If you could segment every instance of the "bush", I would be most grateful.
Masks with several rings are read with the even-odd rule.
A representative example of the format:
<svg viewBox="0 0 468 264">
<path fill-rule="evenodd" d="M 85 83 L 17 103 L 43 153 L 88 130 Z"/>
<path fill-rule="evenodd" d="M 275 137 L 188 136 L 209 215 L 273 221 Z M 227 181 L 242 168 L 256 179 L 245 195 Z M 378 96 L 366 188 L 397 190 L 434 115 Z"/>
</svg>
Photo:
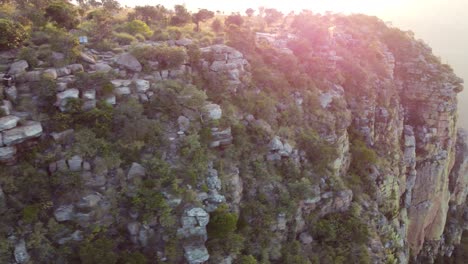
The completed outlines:
<svg viewBox="0 0 468 264">
<path fill-rule="evenodd" d="M 30 67 L 37 67 L 38 65 L 38 60 L 36 50 L 30 47 L 24 47 L 19 51 L 18 58 L 18 59 L 25 60 L 27 61 Z"/>
<path fill-rule="evenodd" d="M 56 23 L 61 27 L 68 29 L 72 29 L 76 27 L 79 23 L 78 17 L 78 13 L 74 6 L 67 2 L 57 1 L 51 3 L 45 10 L 46 16 Z"/>
<path fill-rule="evenodd" d="M 22 25 L 16 22 L 6 19 L 0 18 L 0 50 L 6 50 L 10 49 L 15 48 L 21 45 L 23 41 L 27 39 L 28 35 Z"/>
<path fill-rule="evenodd" d="M 187 56 L 184 48 L 178 47 L 170 47 L 165 45 L 163 46 L 149 46 L 137 47 L 132 50 L 132 54 L 141 62 L 146 70 L 150 69 L 149 61 L 157 61 L 158 63 L 157 70 L 168 70 L 175 69 L 181 66 L 185 61 Z"/>
<path fill-rule="evenodd" d="M 223 238 L 230 234 L 234 233 L 237 228 L 237 224 L 238 218 L 237 214 L 229 212 L 227 206 L 224 205 L 215 210 L 210 216 L 210 221 L 207 227 L 208 234 L 210 238 Z"/>
<path fill-rule="evenodd" d="M 104 264 L 113 264 L 117 263 L 118 256 L 114 251 L 116 248 L 115 242 L 113 240 L 105 238 L 101 238 L 94 241 L 89 241 L 83 244 L 79 249 L 79 256 L 82 264 L 93 264 L 97 263 Z"/>
<path fill-rule="evenodd" d="M 132 43 L 137 41 L 137 39 L 131 35 L 127 33 L 123 32 L 118 33 L 116 32 L 113 33 L 114 40 L 120 44 L 121 45 L 129 45 Z"/>
<path fill-rule="evenodd" d="M 140 20 L 134 20 L 132 21 L 127 23 L 122 27 L 122 31 L 123 31 L 130 34 L 134 36 L 138 34 L 142 34 L 144 36 L 149 38 L 150 37 L 153 35 L 153 32 L 146 23 Z"/>
</svg>

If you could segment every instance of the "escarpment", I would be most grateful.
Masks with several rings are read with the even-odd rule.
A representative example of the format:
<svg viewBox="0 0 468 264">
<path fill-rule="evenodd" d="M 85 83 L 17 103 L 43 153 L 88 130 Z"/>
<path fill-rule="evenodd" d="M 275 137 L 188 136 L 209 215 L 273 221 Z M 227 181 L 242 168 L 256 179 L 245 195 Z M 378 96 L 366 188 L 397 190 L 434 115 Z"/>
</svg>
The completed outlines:
<svg viewBox="0 0 468 264">
<path fill-rule="evenodd" d="M 284 28 L 275 33 L 252 32 L 249 27 L 228 27 L 224 39 L 217 39 L 215 44 L 186 36 L 176 40 L 146 41 L 105 51 L 92 46 L 84 47 L 74 61 L 33 65 L 8 53 L 1 53 L 2 77 L 14 79 L 1 86 L 0 149 L 0 214 L 5 215 L 0 222 L 0 262 L 66 263 L 85 260 L 100 261 L 102 256 L 111 263 L 125 263 L 129 259 L 151 263 L 313 263 L 430 263 L 440 257 L 451 257 L 466 228 L 466 198 L 468 191 L 468 153 L 466 132 L 457 129 L 457 94 L 463 90 L 462 80 L 436 58 L 428 46 L 408 33 L 388 26 L 376 18 L 364 16 L 316 15 L 307 12 L 290 17 Z M 65 56 L 54 50 L 54 58 Z"/>
</svg>

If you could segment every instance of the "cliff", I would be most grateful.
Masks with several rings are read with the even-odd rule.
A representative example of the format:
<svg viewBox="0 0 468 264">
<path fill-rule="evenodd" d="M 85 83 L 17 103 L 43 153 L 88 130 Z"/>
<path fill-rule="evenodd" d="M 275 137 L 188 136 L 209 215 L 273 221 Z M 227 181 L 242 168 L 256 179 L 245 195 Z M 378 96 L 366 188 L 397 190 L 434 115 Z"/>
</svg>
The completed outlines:
<svg viewBox="0 0 468 264">
<path fill-rule="evenodd" d="M 466 132 L 457 129 L 457 94 L 463 90 L 462 80 L 436 58 L 429 47 L 406 32 L 388 26 L 376 18 L 364 16 L 316 15 L 306 13 L 295 16 L 287 27 L 272 34 L 253 32 L 249 28 L 233 27 L 226 29 L 226 44 L 203 44 L 200 40 L 186 38 L 164 41 L 146 41 L 108 51 L 84 48 L 75 62 L 35 67 L 9 53 L 2 53 L 2 63 L 16 82 L 1 87 L 3 115 L 0 119 L 0 211 L 4 216 L 0 221 L 0 263 L 37 263 L 104 260 L 114 263 L 130 259 L 150 263 L 293 263 L 429 263 L 442 256 L 450 257 L 466 228 L 466 198 L 468 191 L 468 152 Z"/>
</svg>

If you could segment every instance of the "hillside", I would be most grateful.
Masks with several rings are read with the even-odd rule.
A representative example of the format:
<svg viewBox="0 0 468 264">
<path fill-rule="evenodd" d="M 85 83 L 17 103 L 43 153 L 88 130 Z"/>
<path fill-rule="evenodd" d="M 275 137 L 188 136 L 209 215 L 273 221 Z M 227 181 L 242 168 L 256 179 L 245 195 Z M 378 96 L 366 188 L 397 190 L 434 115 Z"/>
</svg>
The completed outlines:
<svg viewBox="0 0 468 264">
<path fill-rule="evenodd" d="M 3 80 L 0 90 L 0 263 L 363 263 L 463 263 L 466 245 L 458 246 L 467 225 L 466 202 L 468 187 L 468 133 L 458 129 L 457 96 L 463 89 L 463 80 L 437 58 L 427 44 L 414 38 L 412 34 L 387 25 L 378 18 L 363 15 L 315 14 L 310 11 L 285 15 L 273 9 L 247 10 L 245 14 L 223 15 L 204 9 L 192 14 L 180 5 L 171 10 L 159 5 L 122 9 L 115 0 L 101 2 L 81 2 L 80 7 L 58 1 L 3 3 L 0 13 L 0 76 Z"/>
</svg>

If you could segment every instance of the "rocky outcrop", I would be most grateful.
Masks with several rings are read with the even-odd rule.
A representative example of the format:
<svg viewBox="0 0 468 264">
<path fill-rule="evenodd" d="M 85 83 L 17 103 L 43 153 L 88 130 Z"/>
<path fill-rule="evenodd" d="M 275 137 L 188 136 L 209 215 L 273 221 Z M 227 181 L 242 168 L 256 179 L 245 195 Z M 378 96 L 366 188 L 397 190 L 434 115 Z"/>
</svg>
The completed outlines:
<svg viewBox="0 0 468 264">
<path fill-rule="evenodd" d="M 142 66 L 138 60 L 132 55 L 129 53 L 123 53 L 116 58 L 115 62 L 120 66 L 128 70 L 136 72 L 141 72 L 142 70 Z"/>
<path fill-rule="evenodd" d="M 227 90 L 233 92 L 244 87 L 246 80 L 250 78 L 249 70 L 250 66 L 248 62 L 244 58 L 243 54 L 231 47 L 224 45 L 215 45 L 200 49 L 204 58 L 203 63 L 202 61 L 205 74 L 212 82 L 214 84 L 226 86 Z M 224 79 L 227 79 L 227 83 L 219 82 Z"/>
<path fill-rule="evenodd" d="M 6 130 L 2 132 L 3 140 L 3 144 L 7 146 L 10 146 L 18 144 L 23 142 L 29 139 L 36 138 L 42 135 L 42 131 L 43 132 L 41 123 L 32 121 L 29 122 L 25 124 L 25 125 L 8 130 Z"/>
<path fill-rule="evenodd" d="M 204 209 L 200 208 L 193 208 L 185 210 L 185 211 L 181 219 L 181 223 L 182 227 L 178 229 L 178 236 L 184 240 L 184 254 L 186 261 L 190 264 L 198 264 L 206 262 L 209 258 L 208 252 L 204 244 L 207 239 L 207 235 L 206 226 L 209 222 L 209 215 Z"/>
</svg>

